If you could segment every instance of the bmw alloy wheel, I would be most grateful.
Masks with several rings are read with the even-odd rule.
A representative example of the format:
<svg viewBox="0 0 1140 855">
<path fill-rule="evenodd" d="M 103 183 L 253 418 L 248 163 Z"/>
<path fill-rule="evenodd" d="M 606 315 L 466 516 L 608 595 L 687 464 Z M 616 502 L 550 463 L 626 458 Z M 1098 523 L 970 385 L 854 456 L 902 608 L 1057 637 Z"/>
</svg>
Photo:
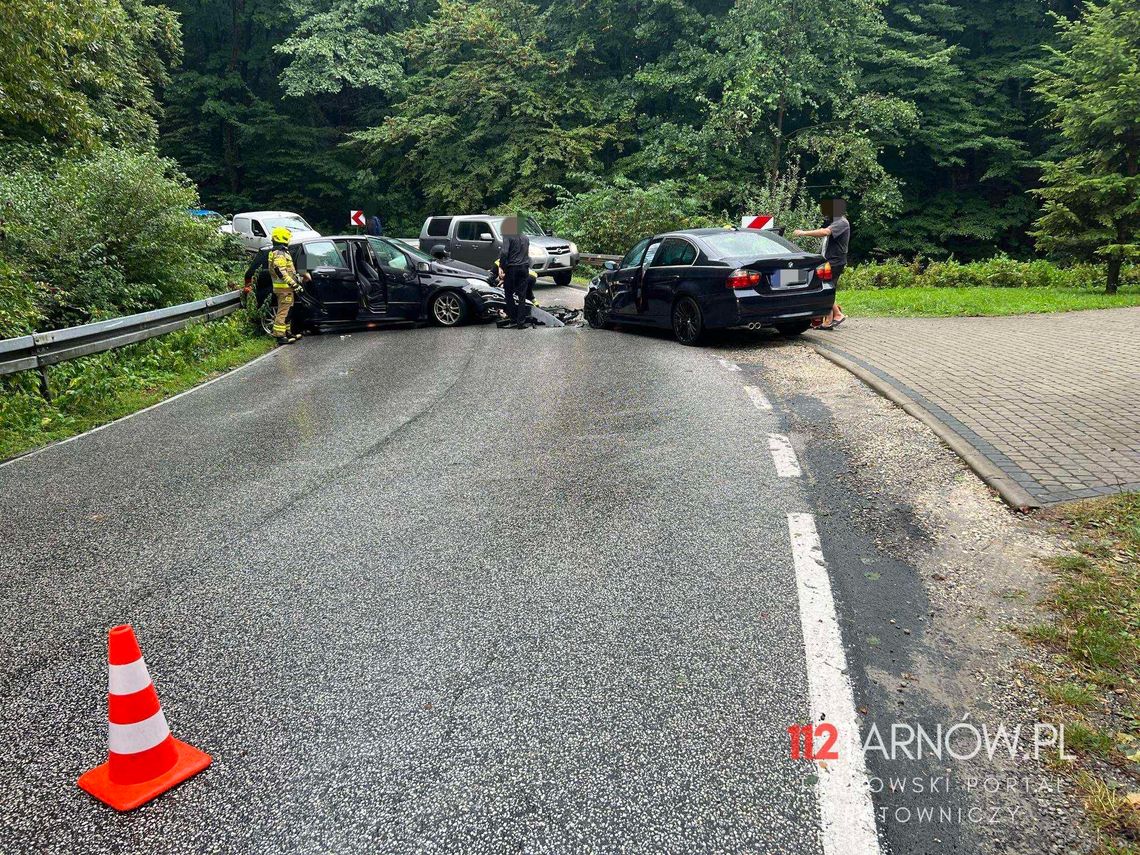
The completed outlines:
<svg viewBox="0 0 1140 855">
<path fill-rule="evenodd" d="M 674 306 L 672 316 L 673 328 L 676 339 L 681 343 L 687 345 L 695 345 L 699 343 L 703 333 L 703 321 L 699 307 L 690 297 L 682 297 Z"/>
</svg>

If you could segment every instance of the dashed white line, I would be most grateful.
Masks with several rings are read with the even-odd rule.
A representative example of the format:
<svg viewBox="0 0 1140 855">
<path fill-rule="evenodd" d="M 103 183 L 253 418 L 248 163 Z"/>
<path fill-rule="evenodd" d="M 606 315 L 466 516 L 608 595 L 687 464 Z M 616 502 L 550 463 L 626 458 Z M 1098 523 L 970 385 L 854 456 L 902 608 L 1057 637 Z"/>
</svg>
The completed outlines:
<svg viewBox="0 0 1140 855">
<path fill-rule="evenodd" d="M 739 365 L 723 358 L 718 360 L 721 366 L 727 370 L 735 372 L 739 372 L 742 370 Z"/>
<path fill-rule="evenodd" d="M 862 750 L 852 688 L 829 579 L 814 518 L 809 513 L 791 513 L 787 515 L 794 562 L 802 632 L 805 646 L 810 709 L 813 724 L 828 723 L 836 728 L 837 736 L 833 749 L 839 757 L 817 763 L 817 791 L 821 820 L 821 837 L 824 855 L 878 855 L 880 851 L 865 760 Z"/>
<path fill-rule="evenodd" d="M 769 434 L 769 448 L 774 461 L 778 476 L 782 478 L 800 477 L 802 473 L 801 468 L 790 440 L 787 436 L 779 434 Z"/>
<path fill-rule="evenodd" d="M 758 387 L 745 385 L 744 389 L 754 405 L 758 410 L 765 411 L 772 411 L 772 404 Z"/>
</svg>

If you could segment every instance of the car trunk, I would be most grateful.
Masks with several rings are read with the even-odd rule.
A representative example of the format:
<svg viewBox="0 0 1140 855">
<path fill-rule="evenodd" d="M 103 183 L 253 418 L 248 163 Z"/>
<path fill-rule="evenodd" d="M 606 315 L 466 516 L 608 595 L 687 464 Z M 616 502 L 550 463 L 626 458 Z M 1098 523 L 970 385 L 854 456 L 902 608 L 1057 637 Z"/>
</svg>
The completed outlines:
<svg viewBox="0 0 1140 855">
<path fill-rule="evenodd" d="M 794 292 L 801 293 L 821 291 L 823 284 L 815 272 L 818 267 L 824 264 L 824 258 L 819 255 L 810 253 L 789 253 L 781 256 L 760 258 L 748 257 L 724 259 L 727 263 L 736 267 L 759 272 L 764 275 L 757 290 L 763 293 L 773 293 Z"/>
</svg>

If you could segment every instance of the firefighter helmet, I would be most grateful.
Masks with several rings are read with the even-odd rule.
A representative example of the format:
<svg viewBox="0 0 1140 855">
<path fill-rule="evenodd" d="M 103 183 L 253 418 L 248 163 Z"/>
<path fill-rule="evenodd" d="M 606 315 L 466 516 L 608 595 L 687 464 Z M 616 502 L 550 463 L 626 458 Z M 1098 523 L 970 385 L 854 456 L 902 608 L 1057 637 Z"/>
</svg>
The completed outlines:
<svg viewBox="0 0 1140 855">
<path fill-rule="evenodd" d="M 282 227 L 275 227 L 271 233 L 271 239 L 274 244 L 279 244 L 286 245 L 290 242 L 291 236 L 291 232 L 288 228 Z"/>
</svg>

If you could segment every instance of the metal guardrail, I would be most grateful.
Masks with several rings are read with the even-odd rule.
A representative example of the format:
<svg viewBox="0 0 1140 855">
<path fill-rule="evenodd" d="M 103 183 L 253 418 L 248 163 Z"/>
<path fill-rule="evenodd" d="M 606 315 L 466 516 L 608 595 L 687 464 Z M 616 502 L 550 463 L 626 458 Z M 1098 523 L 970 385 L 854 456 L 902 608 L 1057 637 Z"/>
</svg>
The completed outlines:
<svg viewBox="0 0 1140 855">
<path fill-rule="evenodd" d="M 619 255 L 593 254 L 587 253 L 579 253 L 579 259 L 580 263 L 589 265 L 599 267 L 606 261 L 612 261 L 617 262 L 621 260 L 623 256 Z"/>
<path fill-rule="evenodd" d="M 0 341 L 0 375 L 35 369 L 41 372 L 41 391 L 47 396 L 46 367 L 62 362 L 136 343 L 180 329 L 197 322 L 205 322 L 229 315 L 241 306 L 241 291 L 236 290 L 226 294 L 142 313 L 58 330 L 39 333 Z"/>
</svg>

